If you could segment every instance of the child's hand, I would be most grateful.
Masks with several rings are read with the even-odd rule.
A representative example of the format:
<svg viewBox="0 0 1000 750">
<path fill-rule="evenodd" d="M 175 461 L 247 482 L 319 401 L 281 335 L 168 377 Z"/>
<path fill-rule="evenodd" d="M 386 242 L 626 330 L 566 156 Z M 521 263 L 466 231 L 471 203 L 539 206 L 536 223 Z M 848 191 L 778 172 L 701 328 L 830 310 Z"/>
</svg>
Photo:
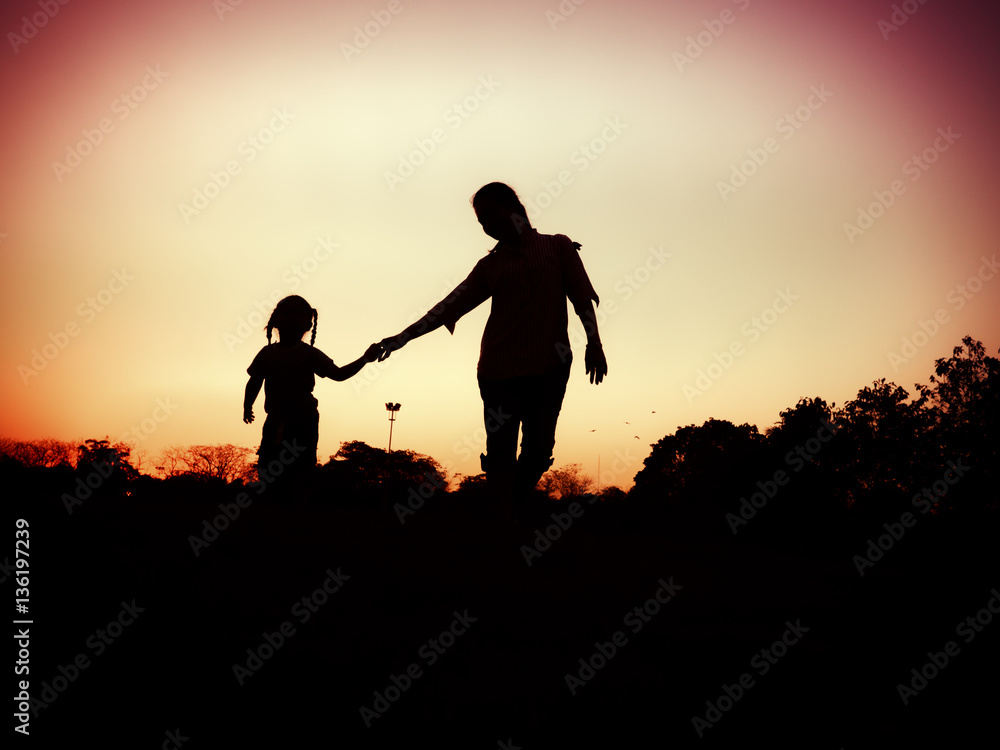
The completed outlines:
<svg viewBox="0 0 1000 750">
<path fill-rule="evenodd" d="M 364 354 L 363 358 L 367 364 L 379 360 L 383 353 L 383 349 L 380 343 L 373 343 L 368 348 Z"/>
<path fill-rule="evenodd" d="M 243 420 L 246 424 L 251 424 L 254 420 L 254 416 L 252 408 L 248 407 L 244 409 L 244 413 Z"/>
</svg>

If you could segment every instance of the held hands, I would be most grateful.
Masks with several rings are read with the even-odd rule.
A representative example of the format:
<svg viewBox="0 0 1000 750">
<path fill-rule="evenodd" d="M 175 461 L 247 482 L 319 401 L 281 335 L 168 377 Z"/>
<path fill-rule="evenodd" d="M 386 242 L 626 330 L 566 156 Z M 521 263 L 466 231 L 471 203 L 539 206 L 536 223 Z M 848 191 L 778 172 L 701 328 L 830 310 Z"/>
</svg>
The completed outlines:
<svg viewBox="0 0 1000 750">
<path fill-rule="evenodd" d="M 385 339 L 378 343 L 382 350 L 381 354 L 378 358 L 379 361 L 383 361 L 389 357 L 392 352 L 402 348 L 405 343 L 401 336 L 383 338 Z"/>
<path fill-rule="evenodd" d="M 599 343 L 586 345 L 585 362 L 586 372 L 590 377 L 591 384 L 600 384 L 608 371 L 608 366 L 602 345 Z"/>
<path fill-rule="evenodd" d="M 382 344 L 378 343 L 372 343 L 362 356 L 363 360 L 367 363 L 371 363 L 384 358 Z"/>
</svg>

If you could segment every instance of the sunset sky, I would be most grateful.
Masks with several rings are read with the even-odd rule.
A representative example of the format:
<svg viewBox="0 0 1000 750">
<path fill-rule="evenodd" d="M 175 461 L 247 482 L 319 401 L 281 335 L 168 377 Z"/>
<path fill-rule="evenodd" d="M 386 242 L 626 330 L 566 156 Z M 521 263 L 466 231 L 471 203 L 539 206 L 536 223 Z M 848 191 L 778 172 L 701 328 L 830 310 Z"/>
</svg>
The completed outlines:
<svg viewBox="0 0 1000 750">
<path fill-rule="evenodd" d="M 0 434 L 13 438 L 125 439 L 150 458 L 173 444 L 258 444 L 262 422 L 241 422 L 246 369 L 265 339 L 263 324 L 278 298 L 300 293 L 320 312 L 316 345 L 341 365 L 353 361 L 371 343 L 398 332 L 450 292 L 493 244 L 477 224 L 468 199 L 484 183 L 504 180 L 519 192 L 538 231 L 574 238 L 596 290 L 609 374 L 599 387 L 587 382 L 580 342 L 557 433 L 555 466 L 577 463 L 604 485 L 630 486 L 653 442 L 682 426 L 716 418 L 768 428 L 803 396 L 841 404 L 882 376 L 912 391 L 966 334 L 980 340 L 994 357 L 1000 345 L 997 58 L 994 31 L 981 3 L 754 0 L 699 2 L 546 2 L 189 0 L 161 3 L 12 0 L 1 10 L 0 245 L 4 280 Z M 478 474 L 483 420 L 475 371 L 488 303 L 461 320 L 453 337 L 440 328 L 346 382 L 319 381 L 321 461 L 350 439 L 387 447 L 387 401 L 401 402 L 392 447 L 432 455 L 452 474 Z"/>
</svg>

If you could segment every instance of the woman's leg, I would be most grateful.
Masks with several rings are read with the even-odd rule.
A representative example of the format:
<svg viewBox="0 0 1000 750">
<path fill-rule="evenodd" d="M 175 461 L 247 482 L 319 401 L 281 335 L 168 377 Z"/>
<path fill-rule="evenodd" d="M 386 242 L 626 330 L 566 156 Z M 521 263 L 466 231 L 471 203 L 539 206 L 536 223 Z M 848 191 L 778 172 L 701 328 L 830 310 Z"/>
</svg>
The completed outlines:
<svg viewBox="0 0 1000 750">
<path fill-rule="evenodd" d="M 484 425 L 486 432 L 486 454 L 481 456 L 482 466 L 495 510 L 505 524 L 510 522 L 511 502 L 516 469 L 517 441 L 522 409 L 522 395 L 516 379 L 490 380 L 480 379 L 479 384 L 483 401 Z"/>
<path fill-rule="evenodd" d="M 554 371 L 532 379 L 531 385 L 525 388 L 524 403 L 522 413 L 522 432 L 521 451 L 517 461 L 515 492 L 522 495 L 529 493 L 535 488 L 541 477 L 552 466 L 556 427 L 567 384 L 571 361 Z"/>
</svg>

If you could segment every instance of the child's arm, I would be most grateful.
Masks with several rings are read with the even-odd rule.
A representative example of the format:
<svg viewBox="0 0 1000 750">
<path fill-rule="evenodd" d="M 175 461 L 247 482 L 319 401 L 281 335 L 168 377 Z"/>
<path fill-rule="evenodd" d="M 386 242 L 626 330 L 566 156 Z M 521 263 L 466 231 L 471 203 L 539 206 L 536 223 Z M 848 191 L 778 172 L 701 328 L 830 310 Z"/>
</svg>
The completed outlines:
<svg viewBox="0 0 1000 750">
<path fill-rule="evenodd" d="M 251 376 L 246 384 L 244 403 L 244 412 L 243 421 L 248 424 L 254 422 L 253 405 L 263 384 L 263 378 Z"/>
<path fill-rule="evenodd" d="M 365 364 L 378 360 L 382 353 L 382 345 L 375 343 L 370 345 L 364 354 L 359 358 L 350 364 L 340 367 L 334 365 L 319 375 L 338 381 L 344 381 L 354 376 L 363 368 Z"/>
</svg>

